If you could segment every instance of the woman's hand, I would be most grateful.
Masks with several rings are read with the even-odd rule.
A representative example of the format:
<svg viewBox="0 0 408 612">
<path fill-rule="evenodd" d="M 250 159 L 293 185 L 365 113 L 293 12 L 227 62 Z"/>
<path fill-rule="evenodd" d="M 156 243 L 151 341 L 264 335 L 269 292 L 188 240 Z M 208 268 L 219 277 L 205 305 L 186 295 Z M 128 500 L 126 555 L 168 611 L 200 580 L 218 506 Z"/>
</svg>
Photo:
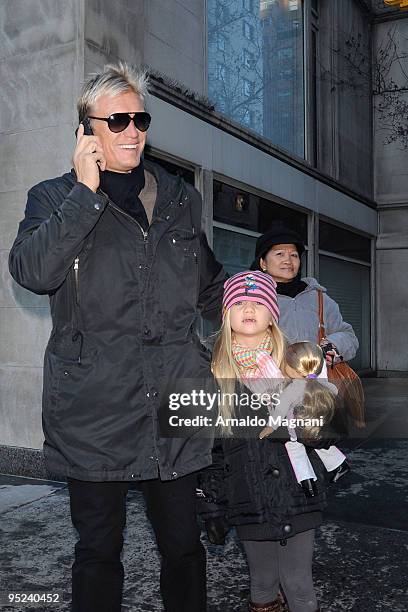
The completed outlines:
<svg viewBox="0 0 408 612">
<path fill-rule="evenodd" d="M 323 339 L 320 344 L 327 363 L 329 365 L 333 365 L 343 361 L 343 356 L 339 352 L 336 346 L 326 339 Z"/>
</svg>

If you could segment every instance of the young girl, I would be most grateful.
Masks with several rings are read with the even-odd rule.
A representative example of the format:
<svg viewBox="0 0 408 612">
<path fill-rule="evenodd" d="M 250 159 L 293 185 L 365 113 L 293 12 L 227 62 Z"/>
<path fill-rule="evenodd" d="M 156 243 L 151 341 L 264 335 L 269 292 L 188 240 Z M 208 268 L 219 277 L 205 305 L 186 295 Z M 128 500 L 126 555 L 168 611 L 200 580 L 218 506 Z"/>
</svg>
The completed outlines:
<svg viewBox="0 0 408 612">
<path fill-rule="evenodd" d="M 213 353 L 213 371 L 224 398 L 220 404 L 220 414 L 227 424 L 221 437 L 214 446 L 214 465 L 202 475 L 201 485 L 208 499 L 217 502 L 216 507 L 209 503 L 206 518 L 226 518 L 230 525 L 235 525 L 247 555 L 251 579 L 250 611 L 279 612 L 286 609 L 278 596 L 280 584 L 284 592 L 291 612 L 316 612 L 318 608 L 312 577 L 314 530 L 322 521 L 322 509 L 324 502 L 324 466 L 311 448 L 308 456 L 317 480 L 316 495 L 307 497 L 297 481 L 285 445 L 286 440 L 270 435 L 261 438 L 264 427 L 260 427 L 245 438 L 238 429 L 228 425 L 230 419 L 240 414 L 240 408 L 230 401 L 235 391 L 252 378 L 259 378 L 258 358 L 266 358 L 275 365 L 278 384 L 284 367 L 285 340 L 277 324 L 279 313 L 276 297 L 276 283 L 271 277 L 259 272 L 242 272 L 226 280 L 223 307 L 223 324 Z M 307 390 L 311 398 L 317 392 L 320 398 L 325 397 L 331 409 L 323 411 L 328 422 L 333 411 L 330 391 L 314 381 L 315 389 Z M 315 431 L 310 430 L 303 436 L 316 438 Z"/>
</svg>

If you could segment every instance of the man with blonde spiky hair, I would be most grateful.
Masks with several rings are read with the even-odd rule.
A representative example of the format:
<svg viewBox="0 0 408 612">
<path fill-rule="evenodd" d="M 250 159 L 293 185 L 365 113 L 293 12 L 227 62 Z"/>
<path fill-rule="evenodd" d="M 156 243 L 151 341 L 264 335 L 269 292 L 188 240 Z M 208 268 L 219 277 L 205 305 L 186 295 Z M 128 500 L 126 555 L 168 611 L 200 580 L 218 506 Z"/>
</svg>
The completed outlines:
<svg viewBox="0 0 408 612">
<path fill-rule="evenodd" d="M 142 157 L 151 116 L 146 112 L 147 76 L 122 63 L 108 66 L 85 83 L 78 102 L 79 126 L 71 173 L 41 183 L 30 189 L 25 214 L 10 254 L 9 268 L 17 283 L 38 294 L 49 294 L 53 327 L 44 360 L 43 412 L 44 452 L 49 471 L 67 477 L 72 521 L 79 534 L 73 569 L 73 612 L 120 612 L 124 572 L 121 559 L 129 482 L 139 481 L 162 558 L 161 587 L 165 610 L 171 612 L 206 611 L 205 556 L 196 519 L 195 494 L 196 472 L 210 464 L 212 440 L 204 437 L 166 438 L 160 435 L 158 413 L 166 378 L 204 378 L 210 375 L 209 358 L 194 329 L 198 311 L 207 319 L 219 317 L 225 273 L 210 250 L 201 227 L 201 196 L 192 186 Z"/>
</svg>

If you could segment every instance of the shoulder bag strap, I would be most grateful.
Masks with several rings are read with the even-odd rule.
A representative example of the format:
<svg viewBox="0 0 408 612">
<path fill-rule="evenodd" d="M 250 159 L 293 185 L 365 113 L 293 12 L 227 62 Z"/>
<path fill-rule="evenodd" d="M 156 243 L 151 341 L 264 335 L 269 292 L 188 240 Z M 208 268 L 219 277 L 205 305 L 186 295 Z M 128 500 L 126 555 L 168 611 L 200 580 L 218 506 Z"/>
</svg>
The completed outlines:
<svg viewBox="0 0 408 612">
<path fill-rule="evenodd" d="M 324 321 L 324 317 L 323 296 L 323 292 L 320 290 L 317 291 L 318 295 L 319 315 L 319 322 L 318 339 L 318 343 L 319 345 L 321 341 L 326 335 Z"/>
</svg>

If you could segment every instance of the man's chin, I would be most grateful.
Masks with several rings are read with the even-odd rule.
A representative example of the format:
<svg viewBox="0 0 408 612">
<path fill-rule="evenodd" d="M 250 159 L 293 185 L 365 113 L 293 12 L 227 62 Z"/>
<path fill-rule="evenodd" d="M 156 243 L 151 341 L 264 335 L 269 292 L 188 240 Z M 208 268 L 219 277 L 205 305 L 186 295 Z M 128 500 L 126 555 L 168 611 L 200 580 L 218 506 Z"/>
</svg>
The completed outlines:
<svg viewBox="0 0 408 612">
<path fill-rule="evenodd" d="M 128 160 L 125 164 L 124 162 L 118 164 L 114 167 L 107 167 L 106 169 L 114 172 L 121 173 L 128 173 L 135 169 L 135 168 L 139 166 L 141 159 L 139 155 L 132 160 Z"/>
<path fill-rule="evenodd" d="M 128 172 L 139 166 L 141 159 L 141 151 L 129 151 L 128 153 L 118 160 L 118 161 L 123 168 L 127 168 L 124 171 Z"/>
<path fill-rule="evenodd" d="M 127 172 L 129 172 L 139 166 L 141 160 L 140 156 L 138 156 L 133 159 L 135 160 L 130 161 L 127 166 L 128 168 Z"/>
</svg>

